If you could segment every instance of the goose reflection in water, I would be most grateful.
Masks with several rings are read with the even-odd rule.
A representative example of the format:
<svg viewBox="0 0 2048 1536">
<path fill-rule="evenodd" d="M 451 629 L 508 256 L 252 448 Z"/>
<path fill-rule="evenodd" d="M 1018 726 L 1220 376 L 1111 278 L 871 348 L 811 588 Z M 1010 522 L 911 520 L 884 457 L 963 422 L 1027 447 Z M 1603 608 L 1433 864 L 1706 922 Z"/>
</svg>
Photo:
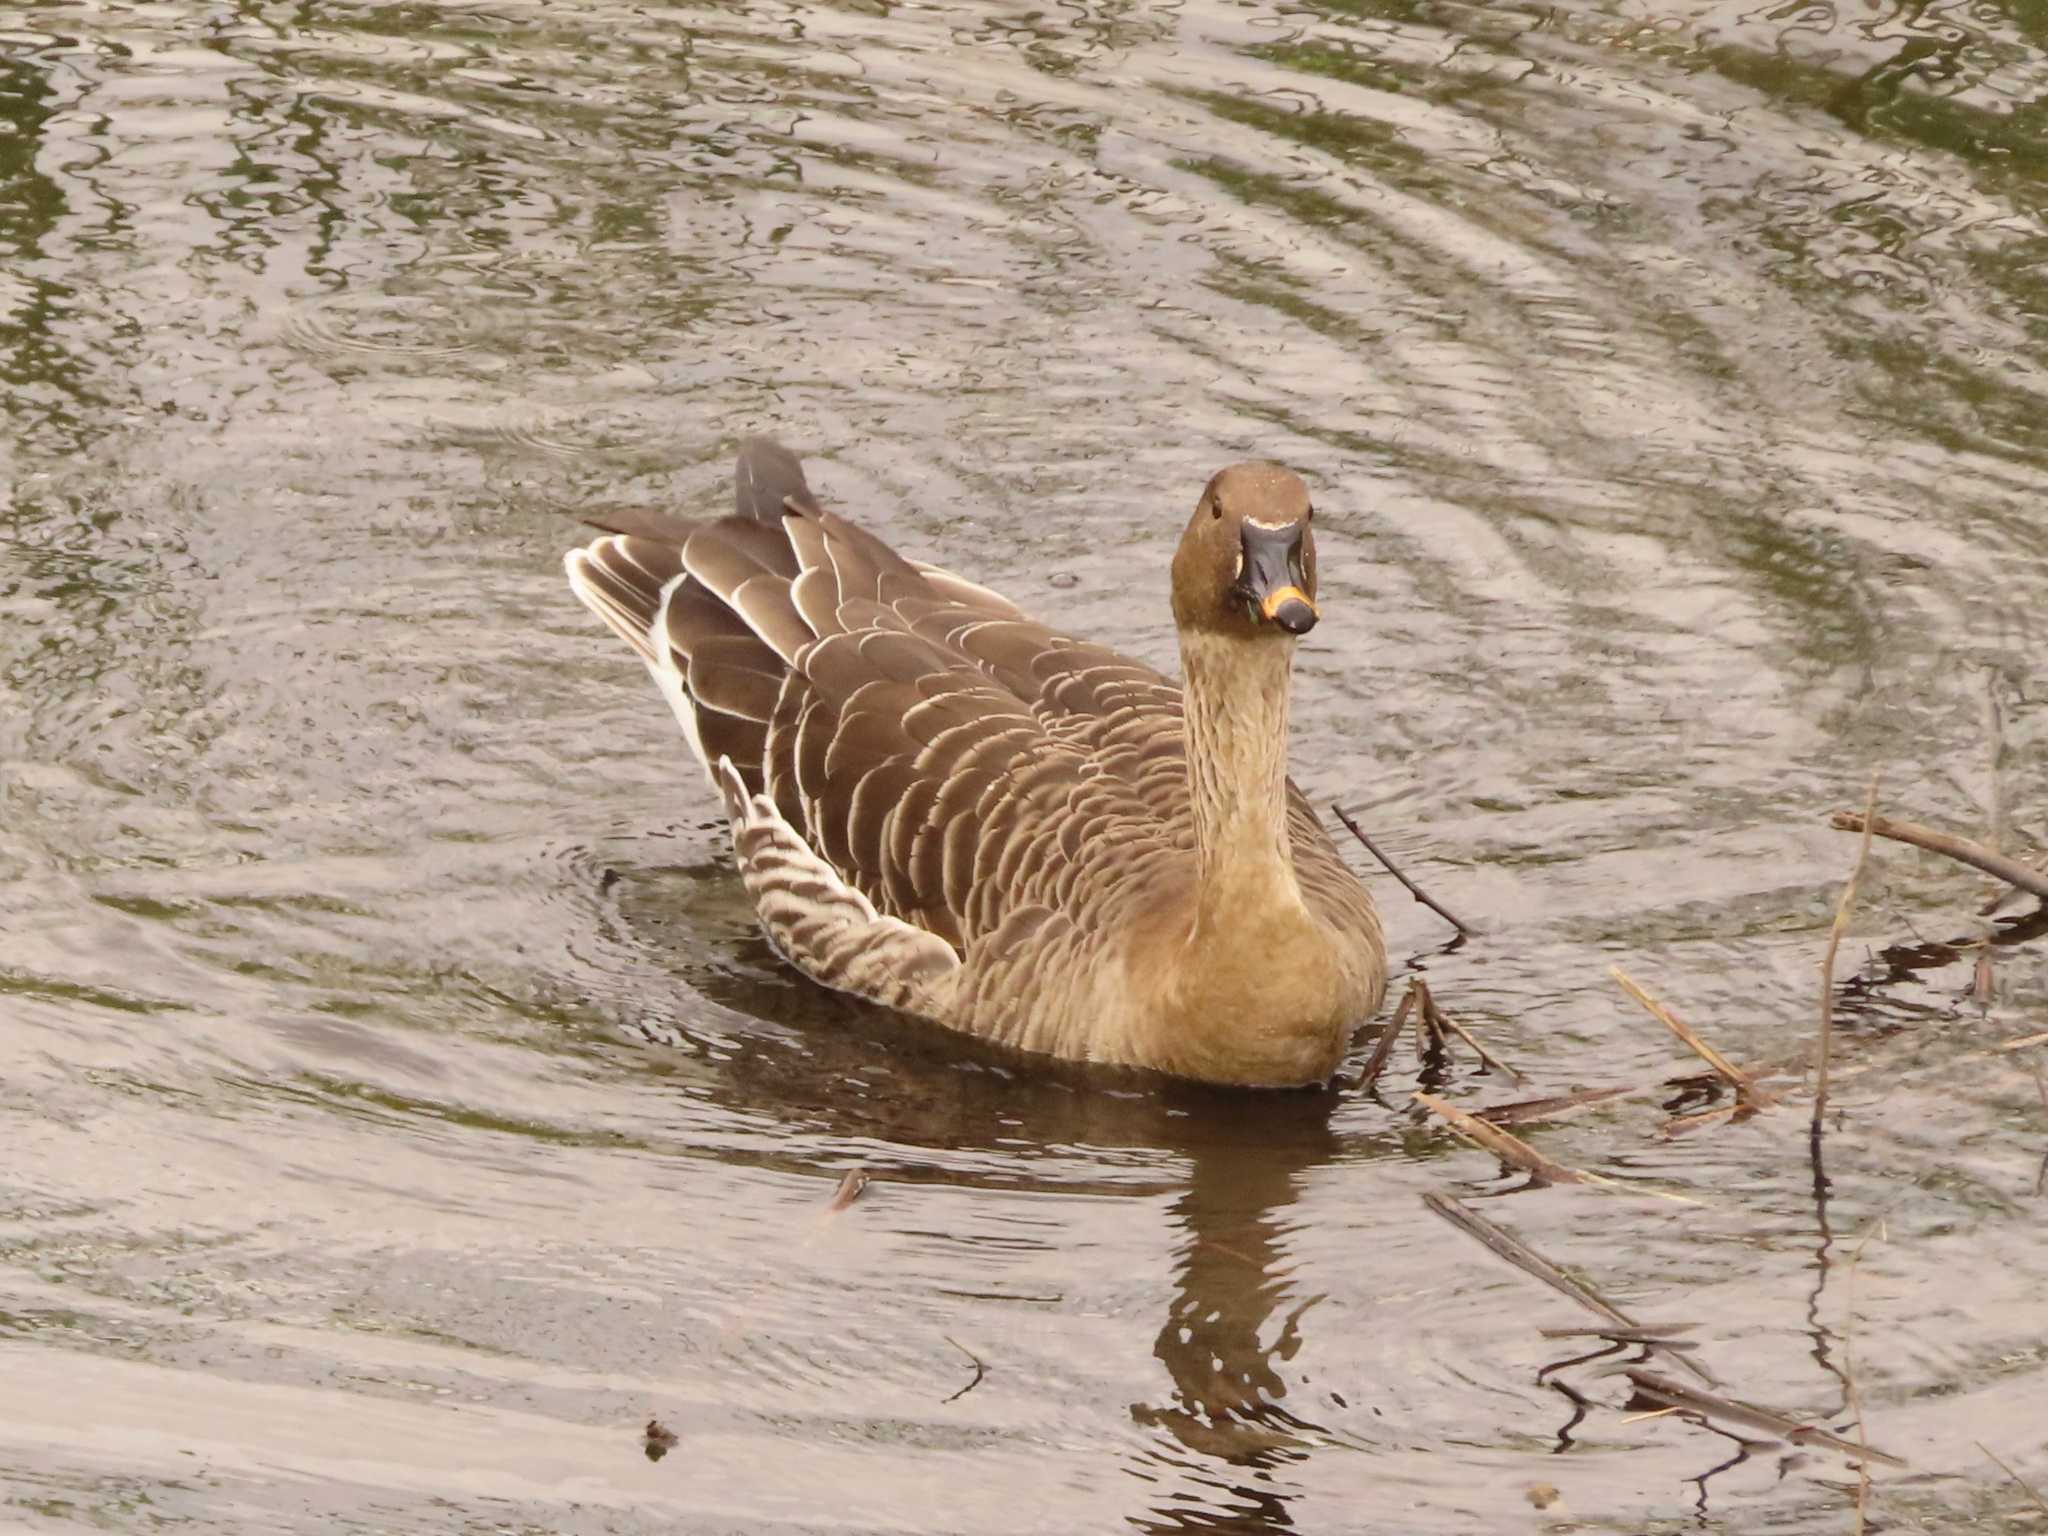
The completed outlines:
<svg viewBox="0 0 2048 1536">
<path fill-rule="evenodd" d="M 1170 1466 L 1179 1486 L 1129 1523 L 1143 1531 L 1265 1531 L 1293 1528 L 1289 1505 L 1298 1492 L 1285 1474 L 1332 1435 L 1304 1415 L 1302 1401 L 1283 1407 L 1291 1388 L 1283 1369 L 1303 1345 L 1303 1321 L 1322 1296 L 1297 1288 L 1287 1247 L 1301 1174 L 1329 1161 L 1335 1146 L 1327 1118 L 1336 1096 L 1320 1093 L 1289 1102 L 1291 1124 L 1276 1133 L 1270 1103 L 1258 1117 L 1218 1096 L 1199 1110 L 1210 1131 L 1227 1133 L 1193 1151 L 1190 1183 L 1170 1210 L 1177 1237 L 1171 1300 L 1153 1352 L 1172 1380 L 1166 1402 L 1132 1404 L 1133 1420 L 1158 1432 L 1159 1446 L 1139 1475 L 1151 1479 Z M 1228 1130 L 1234 1123 L 1256 1140 L 1257 1155 Z"/>
</svg>

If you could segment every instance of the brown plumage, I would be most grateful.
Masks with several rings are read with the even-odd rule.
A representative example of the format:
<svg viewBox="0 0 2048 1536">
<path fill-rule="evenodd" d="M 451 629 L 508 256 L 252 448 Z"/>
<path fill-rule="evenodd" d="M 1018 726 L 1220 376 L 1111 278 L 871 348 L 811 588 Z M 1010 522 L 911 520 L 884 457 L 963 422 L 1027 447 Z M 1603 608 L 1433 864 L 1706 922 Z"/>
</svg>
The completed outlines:
<svg viewBox="0 0 2048 1536">
<path fill-rule="evenodd" d="M 905 558 L 815 501 L 794 454 L 758 438 L 740 451 L 736 512 L 702 525 L 646 512 L 593 520 L 610 534 L 565 557 L 572 589 L 642 656 L 727 805 L 740 869 L 771 942 L 814 980 L 1026 1051 L 1145 1067 L 1216 1082 L 1276 1086 L 1325 1080 L 1384 992 L 1384 949 L 1373 904 L 1285 773 L 1289 675 L 1296 636 L 1316 621 L 1314 551 L 1306 486 L 1275 464 L 1237 464 L 1209 481 L 1174 558 L 1171 589 L 1186 681 L 1181 686 L 1110 649 L 1062 636 L 975 583 Z"/>
</svg>

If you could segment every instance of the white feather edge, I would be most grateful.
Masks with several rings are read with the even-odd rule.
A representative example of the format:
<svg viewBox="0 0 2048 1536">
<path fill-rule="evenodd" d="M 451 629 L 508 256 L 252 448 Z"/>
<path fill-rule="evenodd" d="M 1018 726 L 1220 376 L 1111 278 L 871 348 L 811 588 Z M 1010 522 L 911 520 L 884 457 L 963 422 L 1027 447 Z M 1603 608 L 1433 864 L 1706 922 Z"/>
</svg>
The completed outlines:
<svg viewBox="0 0 2048 1536">
<path fill-rule="evenodd" d="M 925 962 L 936 962 L 949 972 L 960 967 L 960 953 L 938 935 L 878 912 L 864 893 L 846 882 L 787 820 L 766 794 L 751 795 L 729 757 L 721 756 L 712 774 L 725 803 L 737 850 L 743 831 L 766 831 L 773 839 L 785 870 L 782 878 L 742 859 L 741 868 L 771 941 L 792 962 L 827 985 L 840 985 L 839 979 L 821 975 L 787 944 L 785 935 L 766 919 L 767 896 L 799 884 L 813 884 L 824 893 L 801 904 L 845 933 L 850 942 L 838 947 L 846 953 L 868 952 L 882 975 L 897 969 L 887 963 L 881 952 L 887 948 L 906 949 Z M 904 1007 L 916 1000 L 908 996 L 880 996 L 880 1000 Z"/>
<path fill-rule="evenodd" d="M 661 587 L 652 624 L 644 628 L 591 582 L 587 567 L 596 550 L 613 545 L 624 559 L 623 540 L 618 536 L 608 536 L 564 555 L 565 570 L 573 593 L 639 654 L 672 711 L 693 754 L 716 788 L 718 779 L 706 756 L 686 680 L 666 639 L 669 601 L 688 574 L 687 570 L 666 581 Z"/>
<path fill-rule="evenodd" d="M 943 595 L 958 599 L 963 598 L 991 606 L 1010 618 L 1025 620 L 1029 617 L 1011 601 L 989 588 L 934 564 L 912 560 L 911 565 Z"/>
<path fill-rule="evenodd" d="M 787 896 L 794 885 L 807 883 L 823 893 L 804 904 L 840 931 L 842 942 L 834 946 L 841 956 L 862 956 L 870 975 L 887 976 L 894 970 L 887 955 L 892 950 L 941 974 L 959 969 L 962 957 L 950 944 L 927 930 L 878 913 L 864 893 L 846 882 L 786 819 L 767 795 L 750 795 L 731 759 L 722 755 L 715 766 L 708 761 L 697 722 L 695 705 L 667 638 L 668 608 L 674 593 L 692 573 L 687 567 L 661 587 L 652 623 L 644 628 L 590 579 L 589 564 L 607 547 L 630 564 L 621 536 L 612 535 L 564 555 L 565 571 L 573 593 L 638 653 L 668 703 L 696 759 L 724 800 L 736 846 L 743 830 L 766 830 L 775 841 L 787 877 L 778 879 L 763 868 L 741 865 L 772 943 L 800 968 L 817 975 L 767 918 L 765 898 L 772 892 Z M 925 982 L 887 989 L 889 996 L 863 987 L 847 987 L 896 1006 L 915 1006 Z M 852 977 L 816 976 L 825 985 L 839 985 Z"/>
</svg>

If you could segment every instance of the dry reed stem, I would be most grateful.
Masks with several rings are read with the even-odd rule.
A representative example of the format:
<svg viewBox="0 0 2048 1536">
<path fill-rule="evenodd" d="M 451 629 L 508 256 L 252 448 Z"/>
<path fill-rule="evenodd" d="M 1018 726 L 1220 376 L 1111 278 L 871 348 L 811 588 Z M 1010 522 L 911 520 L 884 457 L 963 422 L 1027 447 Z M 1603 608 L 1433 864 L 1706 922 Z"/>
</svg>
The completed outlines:
<svg viewBox="0 0 2048 1536">
<path fill-rule="evenodd" d="M 1858 831 L 1909 844 L 1966 863 L 2037 897 L 2048 900 L 2048 874 L 1972 841 L 1916 824 L 1839 809 L 1830 815 L 1830 824 L 1838 830 Z"/>
<path fill-rule="evenodd" d="M 2016 893 L 2017 888 L 2008 883 L 2001 882 L 1984 899 L 1976 910 L 1976 916 L 1985 917 L 1997 915 Z M 2048 851 L 2038 851 L 2023 862 L 2029 867 L 2048 874 Z"/>
<path fill-rule="evenodd" d="M 1685 1411 L 1675 1407 L 1664 1407 L 1641 1413 L 1625 1416 L 1618 1421 L 1621 1426 L 1625 1426 L 1671 1416 Z"/>
<path fill-rule="evenodd" d="M 1908 1465 L 1903 1459 L 1882 1450 L 1848 1440 L 1816 1426 L 1755 1405 L 1708 1393 L 1635 1366 L 1622 1373 L 1646 1396 L 1669 1406 L 1766 1432 L 1793 1444 L 1822 1446 L 1852 1458 L 1868 1458 L 1901 1468 Z"/>
<path fill-rule="evenodd" d="M 1527 1081 L 1526 1075 L 1493 1055 L 1475 1037 L 1443 1011 L 1425 986 L 1423 1001 L 1426 1019 L 1441 1032 L 1447 1030 L 1468 1045 L 1479 1058 L 1483 1066 L 1500 1070 L 1519 1084 Z"/>
<path fill-rule="evenodd" d="M 1981 1442 L 1976 1442 L 1979 1449 L 2014 1481 L 2027 1496 L 2044 1514 L 2048 1514 L 2048 1502 L 2019 1474 L 2009 1465 Z"/>
<path fill-rule="evenodd" d="M 1761 1088 L 1752 1074 L 1736 1066 L 1695 1032 L 1618 966 L 1610 966 L 1610 973 L 1626 992 L 1682 1042 L 1704 1060 L 1713 1071 L 1736 1089 L 1747 1108 L 1763 1108 L 1774 1104 L 1775 1097 Z"/>
<path fill-rule="evenodd" d="M 1698 1129 L 1730 1120 L 1745 1113 L 1749 1106 L 1739 1102 L 1681 1116 L 1669 1117 L 1661 1128 L 1661 1134 L 1667 1138 L 1684 1135 Z"/>
<path fill-rule="evenodd" d="M 1462 921 L 1443 906 L 1431 898 L 1396 866 L 1362 829 L 1356 821 L 1339 806 L 1332 804 L 1331 809 L 1341 822 L 1375 859 L 1407 889 L 1415 900 L 1426 906 L 1452 925 L 1462 936 L 1475 937 L 1481 931 Z"/>
<path fill-rule="evenodd" d="M 1571 1093 L 1484 1107 L 1474 1112 L 1478 1117 L 1498 1126 L 1554 1121 L 1595 1105 L 1619 1099 L 1642 1096 L 1664 1089 L 1662 1082 L 1645 1088 L 1603 1088 L 1582 1090 Z"/>
<path fill-rule="evenodd" d="M 1987 783 L 1989 848 L 2002 854 L 2010 842 L 2010 819 L 2004 773 L 2007 755 L 1997 669 L 1987 668 L 1984 677 L 1985 720 L 1989 751 Z M 1979 1001 L 1989 1002 L 1991 956 L 1988 946 L 1979 959 Z M 2012 891 L 2008 886 L 1988 901 L 1979 915 L 1990 916 Z"/>
<path fill-rule="evenodd" d="M 1607 1321 L 1626 1329 L 1639 1329 L 1643 1326 L 1604 1298 L 1591 1285 L 1572 1276 L 1517 1237 L 1452 1196 L 1434 1192 L 1423 1195 L 1425 1205 L 1496 1255 Z M 1661 1352 L 1675 1364 L 1705 1383 L 1718 1384 L 1711 1372 L 1683 1354 L 1665 1350 L 1657 1343 L 1645 1341 L 1646 1347 Z"/>
<path fill-rule="evenodd" d="M 1698 1348 L 1697 1342 L 1675 1339 L 1675 1335 L 1692 1331 L 1700 1325 L 1693 1323 L 1676 1323 L 1667 1325 L 1640 1327 L 1614 1325 L 1603 1328 L 1543 1328 L 1538 1330 L 1540 1337 L 1551 1339 L 1596 1337 L 1622 1343 L 1657 1344 L 1672 1350 L 1690 1350 Z"/>
<path fill-rule="evenodd" d="M 1816 1144 L 1821 1136 L 1830 1083 L 1834 1005 L 1834 968 L 1840 941 L 1846 928 L 1859 882 L 1866 864 L 1873 829 L 1881 819 L 1873 814 L 1879 779 L 1873 774 L 1867 794 L 1865 810 L 1860 821 L 1862 836 L 1856 861 L 1839 898 L 1821 968 L 1820 1025 L 1816 1063 L 1816 1086 L 1810 1133 Z"/>
<path fill-rule="evenodd" d="M 1508 1164 L 1546 1182 L 1574 1184 L 1600 1182 L 1596 1177 L 1558 1164 L 1510 1133 L 1425 1092 L 1416 1091 L 1413 1100 L 1444 1119 L 1451 1129 Z"/>
<path fill-rule="evenodd" d="M 1360 1092 L 1372 1086 L 1382 1072 L 1417 997 L 1417 989 L 1423 985 L 1417 980 L 1411 980 L 1409 987 L 1362 1069 L 1355 1088 Z"/>
<path fill-rule="evenodd" d="M 1427 1092 L 1415 1091 L 1413 1100 L 1444 1119 L 1453 1131 L 1499 1158 L 1503 1163 L 1527 1173 L 1540 1182 L 1577 1184 L 1633 1193 L 1688 1205 L 1704 1204 L 1693 1197 L 1646 1185 L 1624 1184 L 1618 1180 L 1561 1165 L 1506 1131 Z"/>
</svg>

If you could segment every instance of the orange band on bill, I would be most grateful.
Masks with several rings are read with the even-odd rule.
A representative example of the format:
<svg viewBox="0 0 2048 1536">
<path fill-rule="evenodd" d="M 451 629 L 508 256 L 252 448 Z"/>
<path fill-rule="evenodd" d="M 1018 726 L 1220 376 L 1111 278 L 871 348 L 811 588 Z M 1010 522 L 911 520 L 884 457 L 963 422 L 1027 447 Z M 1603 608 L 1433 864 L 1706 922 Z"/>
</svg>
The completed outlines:
<svg viewBox="0 0 2048 1536">
<path fill-rule="evenodd" d="M 1312 601 L 1298 586 L 1288 585 L 1280 587 L 1264 596 L 1260 603 L 1261 612 L 1267 620 L 1274 619 L 1280 607 L 1290 599 L 1301 602 L 1314 615 L 1319 612 Z"/>
</svg>

